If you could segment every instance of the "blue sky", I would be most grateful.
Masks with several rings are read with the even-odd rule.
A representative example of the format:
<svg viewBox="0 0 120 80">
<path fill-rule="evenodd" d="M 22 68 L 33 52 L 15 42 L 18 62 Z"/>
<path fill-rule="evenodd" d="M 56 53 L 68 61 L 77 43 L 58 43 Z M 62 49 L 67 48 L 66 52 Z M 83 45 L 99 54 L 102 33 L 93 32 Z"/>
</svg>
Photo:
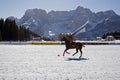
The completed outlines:
<svg viewBox="0 0 120 80">
<path fill-rule="evenodd" d="M 120 0 L 0 0 L 0 18 L 5 18 L 9 16 L 14 16 L 20 18 L 22 17 L 27 9 L 31 9 L 35 8 L 42 9 L 46 10 L 47 12 L 53 10 L 58 11 L 69 10 L 67 11 L 72 10 L 73 10 L 77 8 L 77 6 L 81 6 L 87 8 L 88 8 L 94 12 L 96 12 L 108 10 L 113 10 L 118 14 L 120 15 Z"/>
</svg>

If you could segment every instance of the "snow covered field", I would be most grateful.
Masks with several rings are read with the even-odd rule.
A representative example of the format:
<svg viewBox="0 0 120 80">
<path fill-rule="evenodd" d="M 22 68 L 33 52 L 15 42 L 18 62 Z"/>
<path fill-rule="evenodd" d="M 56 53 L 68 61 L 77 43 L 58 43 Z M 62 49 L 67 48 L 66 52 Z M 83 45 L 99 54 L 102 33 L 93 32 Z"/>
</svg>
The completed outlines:
<svg viewBox="0 0 120 80">
<path fill-rule="evenodd" d="M 0 80 L 120 80 L 120 45 L 86 45 L 83 49 L 83 55 L 81 59 L 78 59 L 79 55 L 79 53 L 77 54 L 73 57 L 72 55 L 75 51 L 76 50 L 70 50 L 68 51 L 72 54 L 66 54 L 65 55 L 63 58 L 62 54 L 65 48 L 64 45 L 0 45 Z M 60 56 L 57 55 L 59 54 Z"/>
</svg>

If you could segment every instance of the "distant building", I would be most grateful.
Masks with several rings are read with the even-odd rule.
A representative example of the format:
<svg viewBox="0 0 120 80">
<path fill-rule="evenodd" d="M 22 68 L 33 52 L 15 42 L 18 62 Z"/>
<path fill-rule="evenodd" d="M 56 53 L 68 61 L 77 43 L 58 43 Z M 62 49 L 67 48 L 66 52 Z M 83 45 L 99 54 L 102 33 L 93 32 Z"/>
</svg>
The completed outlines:
<svg viewBox="0 0 120 80">
<path fill-rule="evenodd" d="M 96 40 L 102 40 L 102 37 L 96 37 Z"/>
<path fill-rule="evenodd" d="M 107 36 L 105 40 L 110 41 L 112 41 L 116 39 L 112 36 Z"/>
<path fill-rule="evenodd" d="M 41 37 L 33 37 L 32 40 L 35 41 L 41 41 Z"/>
</svg>

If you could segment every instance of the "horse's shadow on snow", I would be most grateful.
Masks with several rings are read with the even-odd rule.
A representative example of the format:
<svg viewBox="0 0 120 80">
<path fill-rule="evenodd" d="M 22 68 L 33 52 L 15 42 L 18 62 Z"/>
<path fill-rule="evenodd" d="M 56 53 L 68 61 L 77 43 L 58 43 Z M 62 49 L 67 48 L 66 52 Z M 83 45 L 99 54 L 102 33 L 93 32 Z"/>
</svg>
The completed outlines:
<svg viewBox="0 0 120 80">
<path fill-rule="evenodd" d="M 67 58 L 67 61 L 84 61 L 89 60 L 89 58 Z"/>
</svg>

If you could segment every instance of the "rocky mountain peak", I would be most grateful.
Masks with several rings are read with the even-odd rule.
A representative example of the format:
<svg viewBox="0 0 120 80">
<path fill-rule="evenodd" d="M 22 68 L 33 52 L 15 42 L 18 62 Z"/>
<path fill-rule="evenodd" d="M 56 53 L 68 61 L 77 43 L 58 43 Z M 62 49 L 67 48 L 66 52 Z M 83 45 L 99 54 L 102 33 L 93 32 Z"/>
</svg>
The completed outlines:
<svg viewBox="0 0 120 80">
<path fill-rule="evenodd" d="M 15 20 L 17 22 L 19 19 L 18 18 L 13 16 L 10 16 L 6 19 Z"/>
<path fill-rule="evenodd" d="M 118 17 L 118 16 L 113 10 L 103 11 L 96 13 L 92 12 L 90 9 L 79 6 L 74 10 L 68 11 L 51 11 L 47 13 L 45 10 L 34 8 L 36 9 L 30 9 L 26 10 L 26 11 L 23 17 L 18 21 L 18 25 L 22 25 L 26 26 L 32 31 L 38 34 L 39 34 L 44 37 L 50 37 L 50 31 L 53 35 L 54 33 L 54 37 L 52 36 L 53 39 L 57 39 L 55 38 L 61 33 L 71 33 L 77 29 L 78 29 L 84 24 L 88 21 L 89 22 L 88 24 L 84 26 L 84 28 L 87 34 L 88 31 L 91 33 L 86 36 L 92 37 L 91 36 L 93 37 L 91 38 L 97 37 L 92 35 L 92 33 L 95 31 L 90 32 L 92 30 L 98 26 L 99 28 L 98 24 L 103 23 L 103 21 L 108 21 L 106 20 L 113 21 L 113 19 L 110 17 Z M 86 34 L 84 34 L 81 38 L 85 36 Z M 116 18 L 114 18 L 114 22 L 115 20 L 116 22 Z M 119 20 L 118 18 L 117 22 Z M 107 33 L 107 28 L 106 31 Z M 103 26 L 105 26 L 104 24 Z"/>
<path fill-rule="evenodd" d="M 46 11 L 45 10 L 34 8 L 36 9 L 30 9 L 26 10 L 25 15 L 30 16 L 34 16 L 42 14 L 46 14 Z"/>
<path fill-rule="evenodd" d="M 85 13 L 89 14 L 93 13 L 90 9 L 79 6 L 78 6 L 75 11 L 80 13 L 81 14 L 87 14 Z"/>
<path fill-rule="evenodd" d="M 103 11 L 96 13 L 97 16 L 102 18 L 106 18 L 115 16 L 119 16 L 112 10 L 106 10 L 108 11 Z"/>
</svg>

